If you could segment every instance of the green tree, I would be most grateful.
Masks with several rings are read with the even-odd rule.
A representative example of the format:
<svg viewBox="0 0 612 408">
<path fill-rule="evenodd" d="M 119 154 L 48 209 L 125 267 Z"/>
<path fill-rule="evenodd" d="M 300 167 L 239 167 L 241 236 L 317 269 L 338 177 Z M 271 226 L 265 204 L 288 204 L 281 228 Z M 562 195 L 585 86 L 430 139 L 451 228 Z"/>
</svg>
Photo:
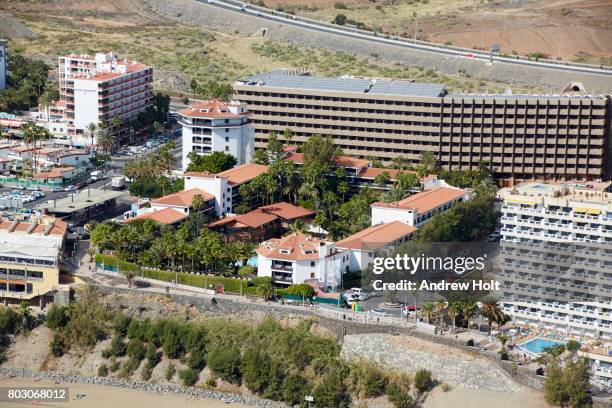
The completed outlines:
<svg viewBox="0 0 612 408">
<path fill-rule="evenodd" d="M 241 379 L 240 366 L 240 353 L 238 349 L 234 347 L 213 347 L 208 353 L 206 359 L 209 367 L 214 374 L 227 381 L 234 384 L 240 384 Z"/>
<path fill-rule="evenodd" d="M 332 23 L 342 26 L 344 26 L 345 25 L 347 21 L 347 17 L 343 14 L 339 13 L 341 14 L 337 14 Z"/>
<path fill-rule="evenodd" d="M 510 319 L 502 310 L 498 299 L 491 296 L 489 296 L 482 300 L 481 304 L 480 309 L 481 314 L 487 319 L 489 327 L 489 332 L 491 332 L 493 323 L 500 325 L 504 324 Z"/>
</svg>

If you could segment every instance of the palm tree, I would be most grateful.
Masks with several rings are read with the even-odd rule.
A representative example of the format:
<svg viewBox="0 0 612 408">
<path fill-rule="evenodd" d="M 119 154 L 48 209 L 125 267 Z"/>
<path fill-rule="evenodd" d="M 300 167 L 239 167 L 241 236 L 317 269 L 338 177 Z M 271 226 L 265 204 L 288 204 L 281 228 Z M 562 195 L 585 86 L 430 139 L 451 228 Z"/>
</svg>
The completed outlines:
<svg viewBox="0 0 612 408">
<path fill-rule="evenodd" d="M 154 139 L 156 139 L 158 135 L 162 133 L 164 129 L 164 127 L 160 122 L 156 121 L 153 123 Z"/>
<path fill-rule="evenodd" d="M 450 303 L 447 309 L 447 313 L 451 319 L 453 324 L 453 331 L 457 330 L 456 329 L 456 319 L 457 315 L 461 312 L 461 304 L 458 302 L 454 302 Z"/>
<path fill-rule="evenodd" d="M 444 300 L 440 300 L 435 304 L 435 308 L 437 315 L 438 313 L 438 323 L 440 324 L 440 328 L 442 328 L 443 322 L 444 312 L 449 304 Z"/>
<path fill-rule="evenodd" d="M 107 153 L 113 149 L 116 144 L 116 140 L 114 136 L 110 134 L 110 133 L 107 129 L 102 127 L 98 129 L 97 136 L 97 145 L 102 148 L 106 155 Z"/>
<path fill-rule="evenodd" d="M 0 110 L 2 110 L 3 111 L 8 109 L 8 104 L 9 106 L 8 99 L 8 98 L 3 97 L 5 96 L 0 95 Z"/>
<path fill-rule="evenodd" d="M 461 303 L 461 313 L 464 319 L 466 320 L 467 326 L 469 329 L 470 318 L 477 314 L 478 308 L 477 304 L 473 301 L 465 301 Z"/>
<path fill-rule="evenodd" d="M 204 205 L 204 200 L 202 195 L 200 194 L 195 194 L 192 198 L 191 207 L 192 205 L 193 211 L 198 214 L 203 207 Z M 200 221 L 198 218 L 196 221 L 196 235 L 199 235 L 199 227 Z"/>
<path fill-rule="evenodd" d="M 263 283 L 265 284 L 260 284 L 257 288 L 257 290 L 258 294 L 262 296 L 266 301 L 270 299 L 271 298 L 274 291 L 272 287 L 269 283 Z"/>
<path fill-rule="evenodd" d="M 504 323 L 507 321 L 507 317 L 502 310 L 498 299 L 490 296 L 482 300 L 480 307 L 481 314 L 488 320 L 490 334 L 492 330 L 492 324 L 496 323 L 499 325 Z"/>
<path fill-rule="evenodd" d="M 50 137 L 48 130 L 42 127 L 37 125 L 33 121 L 29 121 L 21 125 L 21 129 L 23 133 L 23 139 L 26 144 L 30 144 L 34 147 L 33 160 L 33 170 L 35 174 L 37 169 L 36 149 L 37 141 Z"/>
<path fill-rule="evenodd" d="M 126 269 L 127 270 L 122 270 L 122 273 L 125 278 L 126 278 L 128 285 L 129 288 L 132 287 L 133 282 L 136 276 L 137 276 L 135 271 Z"/>
<path fill-rule="evenodd" d="M 430 320 L 432 315 L 435 308 L 434 304 L 430 302 L 425 302 L 421 304 L 421 312 L 425 314 L 427 320 L 427 324 L 430 324 Z"/>
<path fill-rule="evenodd" d="M 86 127 L 86 130 L 88 133 L 91 139 L 91 145 L 93 149 L 97 128 L 97 127 L 96 123 L 92 122 L 93 123 L 89 123 Z"/>
<path fill-rule="evenodd" d="M 287 143 L 288 144 L 290 143 L 294 135 L 290 128 L 286 128 L 283 133 L 283 136 L 285 140 Z"/>
<path fill-rule="evenodd" d="M 500 342 L 502 346 L 501 352 L 505 352 L 506 351 L 505 347 L 506 343 L 510 340 L 510 337 L 502 333 L 501 333 L 497 335 L 497 337 Z"/>
<path fill-rule="evenodd" d="M 190 88 L 192 89 L 193 93 L 193 97 L 195 100 L 196 96 L 196 91 L 198 90 L 199 86 L 197 80 L 194 78 L 193 78 L 190 83 Z"/>
</svg>

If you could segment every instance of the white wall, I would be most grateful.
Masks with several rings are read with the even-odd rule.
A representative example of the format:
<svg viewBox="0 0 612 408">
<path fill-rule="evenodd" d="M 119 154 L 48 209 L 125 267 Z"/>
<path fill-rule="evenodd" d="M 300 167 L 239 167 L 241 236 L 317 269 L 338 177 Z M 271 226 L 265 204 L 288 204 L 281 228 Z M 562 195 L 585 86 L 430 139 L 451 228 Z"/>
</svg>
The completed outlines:
<svg viewBox="0 0 612 408">
<path fill-rule="evenodd" d="M 232 122 L 240 122 L 241 119 L 231 119 L 229 124 L 225 124 L 223 119 L 213 121 L 213 126 L 208 127 L 197 125 L 195 126 L 211 130 L 211 135 L 205 135 L 200 137 L 209 138 L 213 141 L 210 145 L 200 144 L 195 144 L 203 147 L 210 146 L 210 153 L 215 152 L 223 152 L 234 156 L 237 160 L 238 165 L 249 163 L 252 160 L 254 147 L 254 128 L 252 124 L 238 125 Z M 201 135 L 193 134 L 191 125 L 183 124 L 182 129 L 183 144 L 182 142 L 183 170 L 187 169 L 189 162 L 186 156 L 194 149 L 193 136 L 199 137 Z M 209 154 L 197 152 L 202 155 Z"/>
<path fill-rule="evenodd" d="M 192 177 L 184 176 L 185 182 L 184 190 L 189 190 L 194 188 L 198 188 L 214 196 L 215 198 L 215 213 L 220 216 L 224 213 L 228 213 L 232 211 L 232 203 L 231 188 L 223 177 L 212 177 L 208 178 L 200 177 Z"/>
<path fill-rule="evenodd" d="M 98 111 L 98 82 L 90 80 L 76 79 L 74 81 L 74 96 L 75 116 L 74 123 L 76 128 L 80 129 L 84 129 L 91 123 L 99 124 Z"/>
<path fill-rule="evenodd" d="M 384 223 L 387 223 L 395 221 L 399 221 L 407 224 L 411 226 L 415 226 L 415 211 L 398 208 L 378 207 L 371 206 L 372 215 L 372 219 L 371 224 L 372 226 Z"/>
</svg>

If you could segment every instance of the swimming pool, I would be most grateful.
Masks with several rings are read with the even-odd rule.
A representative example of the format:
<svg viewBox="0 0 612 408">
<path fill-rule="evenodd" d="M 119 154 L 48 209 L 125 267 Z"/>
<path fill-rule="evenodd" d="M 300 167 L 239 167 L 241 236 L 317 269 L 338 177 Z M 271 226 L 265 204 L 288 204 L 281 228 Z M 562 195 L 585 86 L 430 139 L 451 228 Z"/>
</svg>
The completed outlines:
<svg viewBox="0 0 612 408">
<path fill-rule="evenodd" d="M 535 338 L 519 345 L 519 347 L 531 353 L 536 354 L 541 354 L 545 348 L 553 346 L 560 344 L 564 344 L 563 342 L 546 339 L 540 338 Z"/>
</svg>

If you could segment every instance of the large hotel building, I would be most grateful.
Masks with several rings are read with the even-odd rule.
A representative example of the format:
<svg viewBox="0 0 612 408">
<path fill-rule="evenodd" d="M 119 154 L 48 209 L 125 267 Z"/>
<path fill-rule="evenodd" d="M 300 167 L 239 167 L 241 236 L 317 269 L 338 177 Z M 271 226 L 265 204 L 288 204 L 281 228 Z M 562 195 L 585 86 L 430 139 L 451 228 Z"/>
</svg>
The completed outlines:
<svg viewBox="0 0 612 408">
<path fill-rule="evenodd" d="M 600 346 L 584 351 L 592 361 L 594 378 L 600 383 L 612 387 L 612 319 L 612 190 L 610 182 L 593 182 L 585 184 L 565 183 L 526 183 L 500 193 L 503 199 L 500 260 L 502 288 L 505 312 L 511 314 L 515 323 L 521 325 L 526 324 L 540 329 L 554 331 L 563 336 L 571 336 L 580 339 L 583 346 L 593 341 Z"/>
<path fill-rule="evenodd" d="M 314 134 L 330 135 L 346 154 L 361 157 L 373 157 L 388 162 L 400 156 L 417 165 L 422 152 L 429 151 L 435 154 L 441 167 L 452 170 L 476 169 L 483 161 L 489 164 L 496 178 L 508 185 L 534 179 L 595 180 L 609 177 L 612 173 L 604 164 L 612 158 L 612 147 L 609 143 L 611 114 L 610 97 L 598 95 L 563 95 L 457 94 L 447 93 L 443 85 L 418 83 L 412 81 L 365 78 L 333 78 L 317 77 L 301 71 L 278 70 L 246 78 L 234 84 L 234 98 L 247 103 L 255 129 L 255 148 L 264 148 L 271 132 L 282 133 L 287 127 L 294 132 L 293 142 L 301 144 Z"/>
<path fill-rule="evenodd" d="M 128 124 L 130 120 L 134 120 L 152 104 L 153 94 L 152 90 L 153 72 L 152 68 L 128 59 L 120 59 L 116 52 L 96 53 L 95 56 L 75 54 L 59 57 L 59 79 L 60 99 L 65 105 L 68 135 L 75 137 L 88 138 L 87 126 L 91 123 L 106 126 L 113 135 L 117 136 L 120 143 L 128 139 L 130 130 Z M 116 125 L 116 119 L 121 121 L 120 125 Z"/>
</svg>

